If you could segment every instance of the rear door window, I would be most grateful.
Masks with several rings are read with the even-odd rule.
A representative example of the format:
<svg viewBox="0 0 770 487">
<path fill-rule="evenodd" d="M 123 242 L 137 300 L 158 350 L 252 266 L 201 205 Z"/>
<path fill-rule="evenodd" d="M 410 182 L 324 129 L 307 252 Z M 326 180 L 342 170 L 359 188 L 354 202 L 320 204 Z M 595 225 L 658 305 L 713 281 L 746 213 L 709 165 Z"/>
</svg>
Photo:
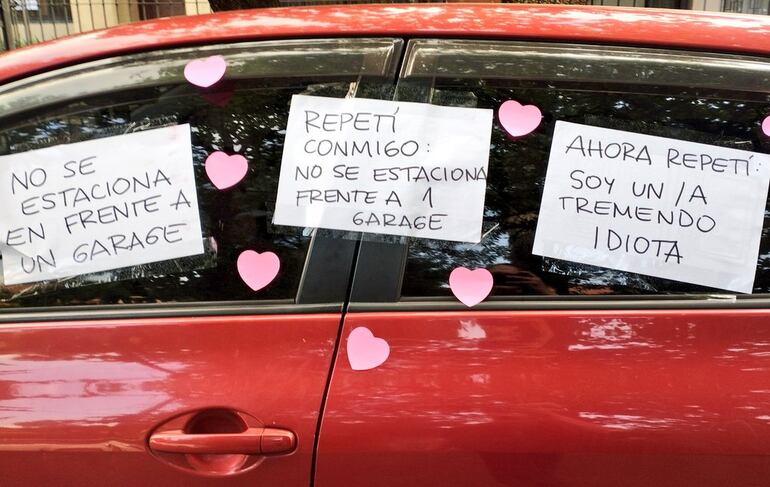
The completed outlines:
<svg viewBox="0 0 770 487">
<path fill-rule="evenodd" d="M 369 292 L 363 279 L 357 296 L 360 301 L 408 300 L 449 297 L 448 276 L 456 266 L 487 268 L 494 276 L 493 296 L 509 298 L 548 296 L 673 295 L 725 293 L 719 289 L 534 255 L 532 251 L 554 128 L 557 120 L 764 153 L 770 152 L 770 141 L 758 127 L 770 111 L 770 65 L 762 59 L 738 56 L 635 48 L 483 41 L 415 40 L 410 43 L 397 93 L 398 99 L 445 105 L 497 109 L 508 99 L 539 107 L 544 117 L 541 126 L 527 137 L 512 139 L 505 134 L 496 116 L 492 134 L 482 242 L 475 244 L 404 238 L 401 244 L 372 243 L 388 249 L 404 274 L 393 276 L 393 292 Z M 754 293 L 770 292 L 770 220 L 766 214 L 758 258 Z"/>
</svg>

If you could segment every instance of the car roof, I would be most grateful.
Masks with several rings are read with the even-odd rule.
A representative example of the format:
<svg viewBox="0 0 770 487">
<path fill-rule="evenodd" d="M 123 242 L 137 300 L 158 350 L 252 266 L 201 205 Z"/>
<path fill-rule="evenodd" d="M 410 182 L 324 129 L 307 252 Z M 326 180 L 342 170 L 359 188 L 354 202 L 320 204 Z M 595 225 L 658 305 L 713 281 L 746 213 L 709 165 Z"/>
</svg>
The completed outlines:
<svg viewBox="0 0 770 487">
<path fill-rule="evenodd" d="M 132 23 L 55 40 L 12 51 L 0 56 L 0 84 L 39 72 L 95 59 L 164 48 L 265 39 L 341 37 L 430 37 L 540 40 L 646 46 L 660 46 L 737 53 L 770 54 L 770 17 L 657 9 L 550 5 L 436 4 L 385 5 L 381 4 L 279 8 L 244 10 L 194 16 L 183 16 Z"/>
</svg>

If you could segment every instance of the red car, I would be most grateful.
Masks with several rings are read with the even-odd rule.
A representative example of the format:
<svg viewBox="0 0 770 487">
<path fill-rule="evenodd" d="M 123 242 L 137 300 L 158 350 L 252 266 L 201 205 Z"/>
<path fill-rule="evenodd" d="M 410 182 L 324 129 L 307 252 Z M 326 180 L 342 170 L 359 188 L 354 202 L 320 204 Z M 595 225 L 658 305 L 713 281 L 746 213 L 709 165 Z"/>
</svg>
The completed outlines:
<svg viewBox="0 0 770 487">
<path fill-rule="evenodd" d="M 556 122 L 567 122 L 761 153 L 770 153 L 770 140 L 759 127 L 770 111 L 770 19 L 661 10 L 504 5 L 371 5 L 254 10 L 143 22 L 54 41 L 0 55 L 0 158 L 31 152 L 65 158 L 55 147 L 189 123 L 203 250 L 194 255 L 35 282 L 4 281 L 0 296 L 0 485 L 115 486 L 121 485 L 428 486 L 767 486 L 770 482 L 770 227 L 765 216 L 757 251 L 748 244 L 733 251 L 758 261 L 751 294 L 547 257 L 532 252 Z M 496 110 L 507 99 L 538 106 L 543 121 L 527 138 L 509 138 L 497 116 L 492 127 L 482 240 L 476 244 L 283 226 L 273 222 L 291 96 L 297 94 L 415 102 Z M 488 299 L 470 308 L 454 298 L 447 281 L 454 267 L 487 268 L 495 281 Z M 208 180 L 204 161 L 214 149 L 249 161 L 243 182 L 223 192 Z M 275 278 L 256 292 L 238 275 L 239 256 L 249 249 L 278 256 Z M 216 55 L 227 61 L 227 75 L 211 87 L 195 87 L 183 78 L 187 63 Z M 388 351 L 376 367 L 355 371 L 347 353 L 353 329 L 371 330 L 363 339 Z M 1 224 L 3 258 L 9 267 L 16 238 L 34 240 L 33 215 L 45 209 L 45 200 L 25 202 L 31 233 L 18 233 Z M 5 193 L 43 184 L 30 173 L 0 181 Z M 142 150 L 113 144 L 114 155 L 142 164 Z M 67 167 L 85 176 L 92 170 L 86 153 Z M 92 239 L 88 218 L 74 221 Z"/>
</svg>

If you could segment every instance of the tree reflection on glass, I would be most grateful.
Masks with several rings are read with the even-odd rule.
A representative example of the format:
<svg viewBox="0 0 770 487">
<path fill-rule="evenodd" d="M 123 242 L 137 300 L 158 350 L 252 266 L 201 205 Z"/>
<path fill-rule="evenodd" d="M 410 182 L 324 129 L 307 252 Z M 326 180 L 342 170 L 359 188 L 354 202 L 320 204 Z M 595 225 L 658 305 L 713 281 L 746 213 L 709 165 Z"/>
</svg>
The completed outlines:
<svg viewBox="0 0 770 487">
<path fill-rule="evenodd" d="M 559 120 L 759 152 L 770 152 L 770 141 L 759 133 L 758 126 L 770 109 L 767 96 L 759 93 L 719 92 L 658 86 L 628 86 L 584 83 L 516 81 L 506 82 L 436 79 L 431 102 L 442 105 L 461 105 L 495 109 L 505 101 L 511 99 L 538 106 L 544 114 L 543 123 L 535 132 L 520 140 L 510 140 L 496 122 L 492 135 L 484 220 L 485 238 L 477 245 L 411 239 L 402 296 L 448 296 L 447 277 L 455 266 L 487 267 L 495 277 L 494 295 L 601 294 L 642 294 L 720 292 L 705 287 L 619 271 L 540 257 L 531 253 L 555 121 Z M 770 221 L 766 213 L 760 249 L 754 293 L 770 292 Z"/>
<path fill-rule="evenodd" d="M 149 128 L 159 121 L 191 125 L 193 159 L 203 235 L 207 243 L 207 254 L 194 260 L 180 259 L 52 282 L 0 287 L 0 298 L 3 306 L 51 306 L 58 305 L 190 301 L 295 299 L 310 239 L 298 228 L 271 225 L 290 99 L 293 94 L 309 92 L 321 96 L 343 97 L 349 92 L 351 80 L 295 79 L 290 81 L 252 80 L 229 81 L 202 93 L 189 85 L 168 85 L 101 96 L 46 110 L 35 118 L 29 116 L 7 128 L 0 127 L 0 152 L 7 153 L 104 136 L 139 127 Z M 273 283 L 256 295 L 241 281 L 235 268 L 236 257 L 245 249 L 276 252 L 281 258 L 281 272 Z M 231 189 L 219 191 L 209 182 L 204 169 L 205 157 L 214 150 L 243 154 L 249 160 L 249 170 L 244 180 Z"/>
</svg>

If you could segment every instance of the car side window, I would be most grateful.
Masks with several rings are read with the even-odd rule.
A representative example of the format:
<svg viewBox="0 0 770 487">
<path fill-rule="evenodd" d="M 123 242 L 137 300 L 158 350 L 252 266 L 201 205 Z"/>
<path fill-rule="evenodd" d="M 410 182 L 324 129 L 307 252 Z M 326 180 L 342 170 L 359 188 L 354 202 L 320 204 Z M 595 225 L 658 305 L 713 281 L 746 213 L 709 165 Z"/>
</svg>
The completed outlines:
<svg viewBox="0 0 770 487">
<path fill-rule="evenodd" d="M 294 301 L 300 287 L 312 237 L 311 232 L 301 228 L 273 226 L 272 217 L 291 95 L 308 94 L 340 98 L 348 96 L 388 97 L 392 91 L 392 76 L 399 41 L 381 39 L 264 42 L 169 51 L 105 60 L 15 82 L 0 89 L 0 155 L 173 125 L 190 124 L 194 170 L 205 253 L 198 255 L 44 282 L 0 286 L 0 308 L 76 305 L 261 300 Z M 237 256 L 246 249 L 275 252 L 280 258 L 281 270 L 274 281 L 257 295 L 243 283 L 236 269 Z M 208 178 L 203 165 L 208 154 L 217 150 L 246 157 L 249 170 L 241 183 L 227 192 L 218 190 Z M 182 71 L 187 61 L 215 54 L 223 55 L 229 64 L 226 79 L 208 89 L 199 89 L 183 80 Z"/>
<path fill-rule="evenodd" d="M 765 153 L 770 152 L 770 141 L 757 127 L 770 110 L 770 65 L 764 60 L 740 56 L 630 48 L 487 41 L 415 40 L 410 44 L 397 94 L 399 100 L 431 102 L 440 105 L 497 109 L 504 101 L 513 100 L 539 107 L 544 117 L 541 126 L 529 136 L 513 140 L 507 137 L 496 118 L 492 134 L 482 242 L 475 244 L 409 239 L 401 292 L 402 299 L 452 296 L 447 284 L 449 273 L 457 266 L 487 268 L 494 276 L 493 296 L 505 297 L 563 295 L 652 295 L 724 292 L 697 285 L 542 257 L 532 254 L 533 243 L 554 127 L 558 120 Z M 770 214 L 766 212 L 753 293 L 770 293 Z"/>
</svg>

